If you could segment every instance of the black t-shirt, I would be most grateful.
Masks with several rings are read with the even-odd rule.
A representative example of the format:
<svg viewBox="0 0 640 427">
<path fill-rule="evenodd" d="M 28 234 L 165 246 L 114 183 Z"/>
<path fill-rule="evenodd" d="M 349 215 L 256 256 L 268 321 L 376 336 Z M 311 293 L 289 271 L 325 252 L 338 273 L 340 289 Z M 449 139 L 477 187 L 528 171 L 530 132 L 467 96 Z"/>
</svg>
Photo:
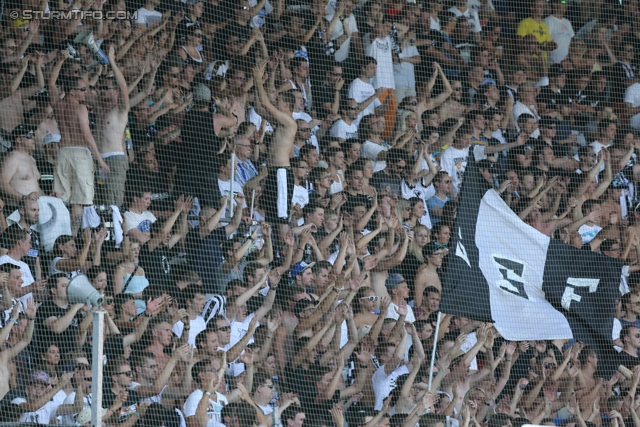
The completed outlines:
<svg viewBox="0 0 640 427">
<path fill-rule="evenodd" d="M 150 251 L 147 242 L 140 248 L 139 260 L 140 266 L 144 269 L 146 278 L 149 280 L 149 283 L 157 288 L 168 289 L 172 282 L 170 274 L 171 267 L 170 262 L 174 255 L 172 251 L 168 247 L 161 244 L 154 251 Z"/>
<path fill-rule="evenodd" d="M 120 410 L 120 414 L 119 421 L 121 423 L 126 420 L 136 412 L 137 412 L 137 406 L 140 402 L 140 398 L 138 394 L 133 390 L 128 390 L 128 394 L 126 402 L 122 406 Z M 117 396 L 113 391 L 109 390 L 105 390 L 103 397 L 103 402 L 102 406 L 105 408 L 111 407 Z"/>
<path fill-rule="evenodd" d="M 152 177 L 148 176 L 141 170 L 137 164 L 133 164 L 127 172 L 126 181 L 126 188 L 129 193 L 134 190 L 140 188 L 147 188 L 151 190 L 152 203 L 149 210 L 156 211 L 160 211 L 173 210 L 173 203 L 170 195 L 168 183 L 164 174 L 159 173 Z"/>
<path fill-rule="evenodd" d="M 560 93 L 553 92 L 548 86 L 544 86 L 541 90 L 539 94 L 536 99 L 536 102 L 541 103 L 546 103 L 546 110 L 554 110 L 558 109 L 562 106 L 569 105 L 571 102 L 570 94 L 560 91 Z"/>
<path fill-rule="evenodd" d="M 323 104 L 329 103 L 333 103 L 335 95 L 335 88 L 327 86 L 323 82 L 313 88 L 314 105 L 318 110 L 320 114 L 319 118 L 323 118 L 331 112 L 323 108 Z"/>
<path fill-rule="evenodd" d="M 185 115 L 181 133 L 182 143 L 174 148 L 173 153 L 177 161 L 178 168 L 176 179 L 178 188 L 183 192 L 198 196 L 204 184 L 204 178 L 208 176 L 214 163 L 217 151 L 222 141 L 211 131 L 213 124 L 213 114 L 208 111 L 192 110 Z"/>
<path fill-rule="evenodd" d="M 396 175 L 390 175 L 382 171 L 374 173 L 369 183 L 371 185 L 376 188 L 377 191 L 380 191 L 386 187 L 390 187 L 390 194 L 397 194 L 399 197 L 402 193 L 401 188 L 401 178 Z"/>
<path fill-rule="evenodd" d="M 69 310 L 72 307 L 62 308 L 49 299 L 43 303 L 38 309 L 35 322 L 36 334 L 36 342 L 38 346 L 52 342 L 56 344 L 59 348 L 61 355 L 73 351 L 75 347 L 75 340 L 78 329 L 78 326 L 82 319 L 81 314 L 76 314 L 68 327 L 62 333 L 58 334 L 54 333 L 44 324 L 46 320 L 52 317 L 59 318 L 63 317 Z"/>
<path fill-rule="evenodd" d="M 635 367 L 635 366 L 640 365 L 640 357 L 634 357 L 623 351 L 619 353 L 617 363 L 618 365 L 622 365 L 626 367 L 631 370 Z"/>
</svg>

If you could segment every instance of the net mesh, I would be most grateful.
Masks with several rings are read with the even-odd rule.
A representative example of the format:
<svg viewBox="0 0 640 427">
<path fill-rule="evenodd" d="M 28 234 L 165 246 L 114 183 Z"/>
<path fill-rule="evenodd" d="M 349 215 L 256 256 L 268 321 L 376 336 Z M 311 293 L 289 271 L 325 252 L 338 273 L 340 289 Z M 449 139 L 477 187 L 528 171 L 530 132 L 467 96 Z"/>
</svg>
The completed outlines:
<svg viewBox="0 0 640 427">
<path fill-rule="evenodd" d="M 639 426 L 637 388 L 640 378 L 639 216 L 637 187 L 640 111 L 638 4 L 637 0 L 359 0 L 77 0 L 66 2 L 3 0 L 0 9 L 0 248 L 0 327 L 0 425 L 35 424 L 178 427 L 498 427 L 528 424 L 591 427 Z"/>
</svg>

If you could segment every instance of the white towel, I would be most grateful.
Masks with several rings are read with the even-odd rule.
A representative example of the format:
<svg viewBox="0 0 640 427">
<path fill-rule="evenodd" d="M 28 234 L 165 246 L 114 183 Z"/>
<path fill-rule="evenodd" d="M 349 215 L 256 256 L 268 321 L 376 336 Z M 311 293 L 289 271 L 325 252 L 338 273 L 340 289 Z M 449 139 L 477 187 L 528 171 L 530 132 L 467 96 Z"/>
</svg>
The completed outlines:
<svg viewBox="0 0 640 427">
<path fill-rule="evenodd" d="M 88 227 L 95 228 L 99 227 L 101 223 L 101 219 L 96 210 L 94 206 L 87 206 L 83 208 L 82 227 L 83 230 Z"/>
<path fill-rule="evenodd" d="M 115 241 L 115 248 L 119 248 L 124 238 L 124 232 L 121 226 L 121 224 L 124 220 L 118 207 L 112 204 L 110 207 L 112 209 L 113 221 L 113 229 Z"/>
</svg>

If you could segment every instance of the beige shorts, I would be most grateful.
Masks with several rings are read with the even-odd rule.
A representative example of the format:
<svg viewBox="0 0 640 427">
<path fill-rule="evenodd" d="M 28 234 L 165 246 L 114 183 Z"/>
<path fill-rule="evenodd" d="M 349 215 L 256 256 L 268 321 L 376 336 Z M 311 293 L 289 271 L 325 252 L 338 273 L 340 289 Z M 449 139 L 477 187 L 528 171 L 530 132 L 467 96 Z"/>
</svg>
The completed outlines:
<svg viewBox="0 0 640 427">
<path fill-rule="evenodd" d="M 65 203 L 76 205 L 94 205 L 94 163 L 90 151 L 84 147 L 61 147 L 56 158 L 53 189 Z"/>
</svg>

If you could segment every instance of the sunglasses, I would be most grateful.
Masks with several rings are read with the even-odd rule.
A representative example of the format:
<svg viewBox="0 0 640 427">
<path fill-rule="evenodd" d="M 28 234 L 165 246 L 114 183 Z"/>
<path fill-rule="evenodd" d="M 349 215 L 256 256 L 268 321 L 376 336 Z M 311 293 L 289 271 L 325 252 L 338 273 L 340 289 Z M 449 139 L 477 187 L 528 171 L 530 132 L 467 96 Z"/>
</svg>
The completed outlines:
<svg viewBox="0 0 640 427">
<path fill-rule="evenodd" d="M 133 377 L 133 373 L 130 369 L 130 371 L 123 372 L 119 372 L 118 375 L 124 375 L 128 377 Z"/>
<path fill-rule="evenodd" d="M 548 362 L 544 364 L 544 368 L 547 369 L 554 369 L 558 366 L 554 363 L 550 363 Z"/>
<path fill-rule="evenodd" d="M 230 326 L 223 326 L 225 327 L 216 328 L 216 331 L 222 331 L 224 332 L 232 330 Z"/>
<path fill-rule="evenodd" d="M 82 92 L 86 92 L 87 90 L 87 88 L 85 87 L 81 87 L 83 88 L 75 88 L 71 90 L 77 90 Z"/>
<path fill-rule="evenodd" d="M 361 300 L 365 300 L 369 302 L 376 302 L 380 299 L 379 298 L 378 296 L 367 296 L 359 298 Z"/>
</svg>

